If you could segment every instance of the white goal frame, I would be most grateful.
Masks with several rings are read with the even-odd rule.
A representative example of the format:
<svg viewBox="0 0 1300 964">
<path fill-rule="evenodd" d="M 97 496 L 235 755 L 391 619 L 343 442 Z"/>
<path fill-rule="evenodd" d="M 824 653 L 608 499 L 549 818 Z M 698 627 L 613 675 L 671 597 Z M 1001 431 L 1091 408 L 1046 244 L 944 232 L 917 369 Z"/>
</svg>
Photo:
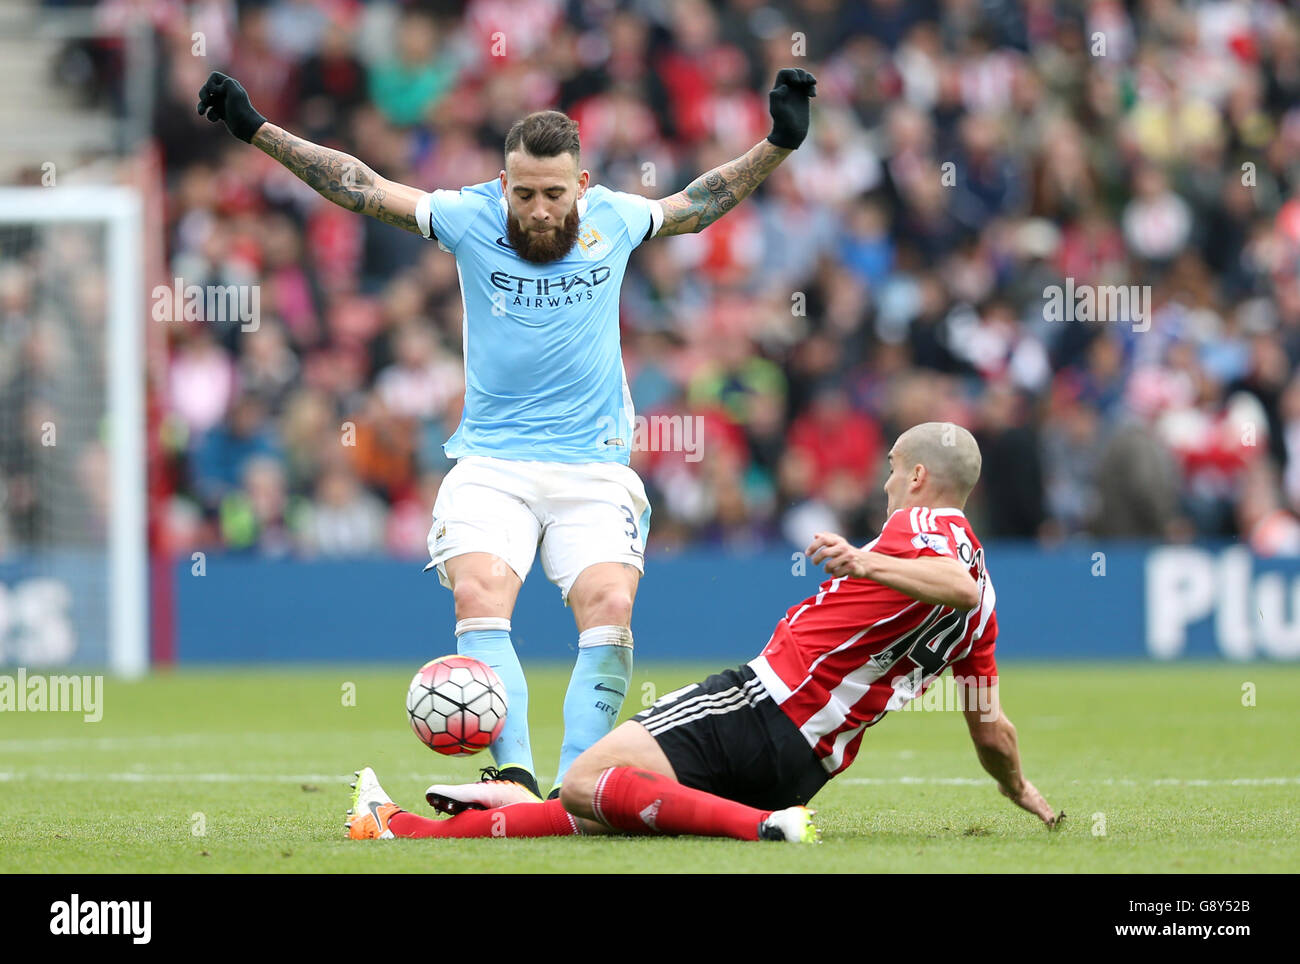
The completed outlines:
<svg viewBox="0 0 1300 964">
<path fill-rule="evenodd" d="M 137 190 L 119 186 L 68 186 L 64 187 L 0 187 L 0 224 L 103 223 L 106 230 L 105 265 L 108 293 L 106 396 L 111 499 L 107 543 L 108 666 L 112 673 L 131 679 L 145 675 L 149 664 L 145 392 L 144 365 L 146 316 L 143 263 L 142 200 Z"/>
</svg>

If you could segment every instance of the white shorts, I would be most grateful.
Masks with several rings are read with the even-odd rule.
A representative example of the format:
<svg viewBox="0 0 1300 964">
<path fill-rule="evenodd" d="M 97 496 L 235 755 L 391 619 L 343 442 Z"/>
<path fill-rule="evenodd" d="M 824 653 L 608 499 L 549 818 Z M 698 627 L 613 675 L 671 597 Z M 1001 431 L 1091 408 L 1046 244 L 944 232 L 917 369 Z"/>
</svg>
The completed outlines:
<svg viewBox="0 0 1300 964">
<path fill-rule="evenodd" d="M 522 580 L 526 579 L 540 545 L 544 574 L 559 587 L 566 604 L 570 589 L 582 571 L 595 563 L 624 562 L 644 573 L 644 551 L 650 516 L 649 502 L 639 476 L 630 467 L 617 463 L 565 463 L 509 460 L 480 456 L 462 457 L 443 480 L 435 502 L 428 546 L 432 561 L 424 570 L 436 568 L 442 585 L 449 586 L 445 561 L 469 552 L 486 552 L 502 558 Z"/>
</svg>

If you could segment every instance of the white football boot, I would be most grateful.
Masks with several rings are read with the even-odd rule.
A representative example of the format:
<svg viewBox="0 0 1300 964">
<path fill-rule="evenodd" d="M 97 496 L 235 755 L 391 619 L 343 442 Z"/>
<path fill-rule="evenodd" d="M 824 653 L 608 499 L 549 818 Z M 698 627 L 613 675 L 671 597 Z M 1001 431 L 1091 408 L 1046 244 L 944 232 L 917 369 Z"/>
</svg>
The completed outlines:
<svg viewBox="0 0 1300 964">
<path fill-rule="evenodd" d="M 759 830 L 759 839 L 800 843 L 820 843 L 820 829 L 811 821 L 815 811 L 802 806 L 795 806 L 773 812 L 760 823 Z"/>
<path fill-rule="evenodd" d="M 347 811 L 346 828 L 351 839 L 393 839 L 395 835 L 389 827 L 389 821 L 393 815 L 401 811 L 381 787 L 372 768 L 366 767 L 356 772 L 356 781 L 350 785 L 353 790 L 353 807 Z"/>
<path fill-rule="evenodd" d="M 433 809 L 453 816 L 468 809 L 494 809 L 519 803 L 536 803 L 543 802 L 542 798 L 531 789 L 516 781 L 502 778 L 501 772 L 494 767 L 483 768 L 481 781 L 459 785 L 431 785 L 426 791 L 426 800 Z"/>
</svg>

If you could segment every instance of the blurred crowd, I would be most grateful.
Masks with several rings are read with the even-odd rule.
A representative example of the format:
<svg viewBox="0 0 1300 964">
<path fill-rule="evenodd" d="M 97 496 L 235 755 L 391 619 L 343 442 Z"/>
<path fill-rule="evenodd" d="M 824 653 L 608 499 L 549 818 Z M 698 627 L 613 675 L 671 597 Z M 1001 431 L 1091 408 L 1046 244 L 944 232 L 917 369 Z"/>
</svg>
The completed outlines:
<svg viewBox="0 0 1300 964">
<path fill-rule="evenodd" d="M 556 106 L 577 119 L 594 183 L 659 198 L 753 146 L 770 129 L 765 94 L 780 66 L 803 66 L 819 77 L 810 138 L 755 195 L 701 234 L 645 243 L 634 255 L 623 290 L 621 326 L 627 375 L 639 414 L 699 417 L 704 455 L 644 450 L 634 457 L 654 505 L 651 547 L 800 545 L 822 528 L 869 540 L 883 523 L 885 451 L 904 427 L 944 419 L 972 428 L 984 452 L 983 478 L 967 510 L 983 538 L 1241 538 L 1262 554 L 1300 554 L 1300 197 L 1300 16 L 1276 0 L 1058 2 L 1054 0 L 477 0 L 405 4 L 348 0 L 102 0 L 97 12 L 109 20 L 147 9 L 159 36 L 155 134 L 166 164 L 168 270 L 187 284 L 259 284 L 261 325 L 170 322 L 164 429 L 171 546 L 311 554 L 424 553 L 431 503 L 450 464 L 440 449 L 460 416 L 462 312 L 454 260 L 428 241 L 329 205 L 267 157 L 195 114 L 196 92 L 212 68 L 238 77 L 263 115 L 301 136 L 352 153 L 387 178 L 431 189 L 478 183 L 498 174 L 506 129 L 527 111 Z M 1149 291 L 1149 316 L 1064 322 L 1045 309 L 1047 289 L 1136 284 Z M 97 84 L 110 91 L 118 65 L 109 49 L 96 52 Z"/>
</svg>

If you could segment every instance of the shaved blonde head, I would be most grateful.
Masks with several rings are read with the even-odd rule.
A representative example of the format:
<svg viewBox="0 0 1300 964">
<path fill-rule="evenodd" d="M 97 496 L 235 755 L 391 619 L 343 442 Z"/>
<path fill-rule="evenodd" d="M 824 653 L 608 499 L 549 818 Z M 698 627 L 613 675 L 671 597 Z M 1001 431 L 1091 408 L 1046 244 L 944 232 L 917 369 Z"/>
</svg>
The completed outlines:
<svg viewBox="0 0 1300 964">
<path fill-rule="evenodd" d="M 895 455 L 907 469 L 919 464 L 925 467 L 929 482 L 936 495 L 948 496 L 955 506 L 962 507 L 979 478 L 982 460 L 978 445 L 969 431 L 951 422 L 929 422 L 914 426 L 901 434 L 893 446 Z"/>
</svg>

